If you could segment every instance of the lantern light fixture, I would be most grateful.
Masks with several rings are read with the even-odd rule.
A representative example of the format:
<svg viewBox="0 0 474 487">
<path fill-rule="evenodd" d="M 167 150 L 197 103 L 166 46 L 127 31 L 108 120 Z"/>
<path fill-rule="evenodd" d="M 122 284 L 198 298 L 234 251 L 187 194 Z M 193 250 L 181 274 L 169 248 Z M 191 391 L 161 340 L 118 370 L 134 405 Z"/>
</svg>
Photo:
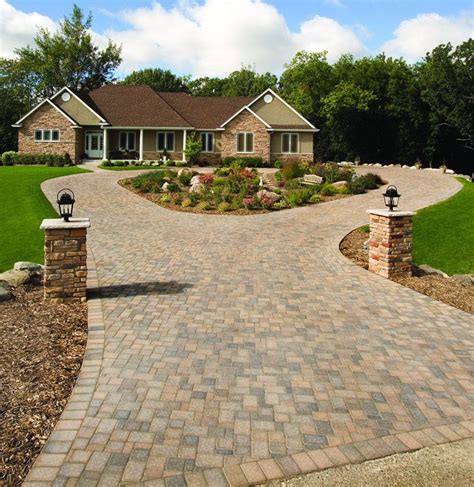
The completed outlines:
<svg viewBox="0 0 474 487">
<path fill-rule="evenodd" d="M 75 199 L 73 191 L 67 188 L 64 188 L 59 191 L 57 195 L 57 202 L 59 209 L 60 216 L 64 219 L 68 223 L 73 214 L 73 210 Z"/>
<path fill-rule="evenodd" d="M 399 194 L 397 189 L 395 185 L 390 185 L 386 190 L 386 191 L 383 195 L 385 203 L 385 205 L 390 209 L 388 210 L 392 211 L 398 206 L 398 202 L 401 195 Z"/>
</svg>

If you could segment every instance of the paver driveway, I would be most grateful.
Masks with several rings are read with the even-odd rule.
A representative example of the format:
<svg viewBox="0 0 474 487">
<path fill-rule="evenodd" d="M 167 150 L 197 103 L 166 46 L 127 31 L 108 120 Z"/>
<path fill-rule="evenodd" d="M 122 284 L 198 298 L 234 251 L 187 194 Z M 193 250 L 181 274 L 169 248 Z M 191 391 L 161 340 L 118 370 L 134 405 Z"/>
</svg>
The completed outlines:
<svg viewBox="0 0 474 487">
<path fill-rule="evenodd" d="M 29 485 L 44 482 L 59 485 L 114 485 L 123 484 L 178 485 L 241 485 L 370 458 L 472 435 L 473 385 L 470 379 L 473 317 L 356 267 L 338 252 L 338 243 L 347 232 L 369 220 L 365 210 L 382 205 L 381 190 L 316 206 L 247 217 L 201 215 L 173 212 L 159 207 L 117 186 L 116 181 L 132 173 L 103 172 L 47 181 L 43 187 L 51 199 L 64 184 L 75 190 L 80 215 L 92 217 L 89 241 L 95 258 L 100 293 L 92 289 L 89 349 L 81 375 L 69 405 L 29 477 Z M 460 187 L 453 178 L 436 173 L 387 168 L 376 171 L 400 189 L 402 208 L 415 209 L 448 197 Z"/>
</svg>

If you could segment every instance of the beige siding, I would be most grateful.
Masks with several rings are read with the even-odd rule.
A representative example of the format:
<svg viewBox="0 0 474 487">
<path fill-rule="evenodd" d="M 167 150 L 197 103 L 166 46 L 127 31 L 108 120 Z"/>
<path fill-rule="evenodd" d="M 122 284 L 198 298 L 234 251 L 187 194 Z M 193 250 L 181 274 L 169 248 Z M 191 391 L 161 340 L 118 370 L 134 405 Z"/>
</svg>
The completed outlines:
<svg viewBox="0 0 474 487">
<path fill-rule="evenodd" d="M 269 124 L 286 125 L 299 125 L 306 123 L 280 100 L 274 96 L 272 103 L 265 103 L 263 97 L 250 106 L 253 111 Z"/>
<path fill-rule="evenodd" d="M 210 132 L 214 134 L 214 147 L 213 152 L 220 152 L 221 150 L 221 132 L 219 131 L 204 131 L 206 130 L 197 132 L 199 137 L 200 137 L 202 133 L 206 133 Z"/>
<path fill-rule="evenodd" d="M 313 133 L 303 132 L 299 132 L 299 153 L 304 154 L 313 154 Z M 271 138 L 271 154 L 279 154 L 282 152 L 281 147 L 282 132 L 273 132 Z M 290 131 L 287 133 L 296 133 Z"/>
<path fill-rule="evenodd" d="M 95 115 L 86 107 L 78 100 L 75 97 L 71 96 L 70 100 L 66 102 L 61 99 L 61 94 L 54 99 L 54 103 L 58 106 L 65 112 L 72 117 L 75 121 L 81 125 L 98 125 L 101 123 L 99 118 Z"/>
</svg>

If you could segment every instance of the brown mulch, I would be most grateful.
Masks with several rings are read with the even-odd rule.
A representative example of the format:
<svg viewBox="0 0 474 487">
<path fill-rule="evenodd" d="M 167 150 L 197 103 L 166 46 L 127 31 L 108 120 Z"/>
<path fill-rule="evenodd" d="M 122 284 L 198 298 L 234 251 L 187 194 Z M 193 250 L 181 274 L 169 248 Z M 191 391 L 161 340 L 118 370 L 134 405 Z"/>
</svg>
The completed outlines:
<svg viewBox="0 0 474 487">
<path fill-rule="evenodd" d="M 434 299 L 462 310 L 474 314 L 474 285 L 461 282 L 452 278 L 447 278 L 437 275 L 424 275 L 414 266 L 413 277 L 399 277 L 392 279 L 396 282 L 428 296 Z M 357 229 L 347 235 L 342 241 L 340 245 L 340 249 L 343 254 L 355 263 L 363 268 L 368 269 L 368 251 L 364 249 L 364 242 L 368 240 L 370 234 Z"/>
<path fill-rule="evenodd" d="M 216 209 L 206 210 L 199 209 L 197 206 L 193 207 L 184 207 L 170 203 L 163 203 L 160 200 L 164 193 L 144 193 L 133 187 L 131 183 L 134 178 L 128 178 L 130 179 L 119 180 L 118 184 L 136 194 L 158 205 L 171 210 L 190 213 L 224 215 L 235 215 L 242 216 L 269 213 L 291 209 L 292 208 L 272 209 L 252 209 L 240 208 L 226 212 L 222 212 Z M 344 198 L 351 196 L 352 195 L 340 194 L 330 196 L 322 196 L 319 203 L 308 203 L 303 206 L 308 206 Z"/>
<path fill-rule="evenodd" d="M 1 332 L 0 349 L 0 485 L 19 486 L 24 480 L 27 473 L 50 434 L 64 408 L 71 393 L 81 366 L 87 340 L 87 309 L 85 304 L 73 304 L 45 305 L 43 301 L 43 287 L 38 281 L 15 290 L 13 299 L 0 304 L 0 328 Z"/>
</svg>

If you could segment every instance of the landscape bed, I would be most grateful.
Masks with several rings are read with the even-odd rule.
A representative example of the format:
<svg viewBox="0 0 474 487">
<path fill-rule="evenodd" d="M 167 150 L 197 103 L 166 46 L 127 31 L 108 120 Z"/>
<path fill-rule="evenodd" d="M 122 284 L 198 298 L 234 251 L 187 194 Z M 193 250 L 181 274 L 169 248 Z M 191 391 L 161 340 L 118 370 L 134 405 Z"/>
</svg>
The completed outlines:
<svg viewBox="0 0 474 487">
<path fill-rule="evenodd" d="M 0 485 L 20 486 L 57 422 L 67 402 L 76 381 L 82 362 L 87 340 L 87 308 L 85 304 L 70 305 L 64 304 L 45 304 L 43 298 L 43 288 L 39 280 L 34 283 L 20 287 L 13 291 L 14 299 L 0 304 L 0 321 L 2 325 L 2 339 L 0 343 L 0 379 L 2 391 L 0 395 Z"/>
<path fill-rule="evenodd" d="M 203 213 L 215 213 L 248 214 L 275 211 L 314 204 L 365 192 L 370 189 L 375 189 L 384 183 L 378 175 L 370 173 L 359 177 L 351 168 L 342 168 L 335 164 L 304 164 L 291 161 L 274 174 L 260 174 L 256 168 L 243 167 L 237 160 L 228 167 L 216 168 L 212 174 L 203 174 L 188 168 L 183 168 L 177 171 L 166 168 L 121 181 L 121 185 L 160 205 L 176 210 Z"/>
</svg>

